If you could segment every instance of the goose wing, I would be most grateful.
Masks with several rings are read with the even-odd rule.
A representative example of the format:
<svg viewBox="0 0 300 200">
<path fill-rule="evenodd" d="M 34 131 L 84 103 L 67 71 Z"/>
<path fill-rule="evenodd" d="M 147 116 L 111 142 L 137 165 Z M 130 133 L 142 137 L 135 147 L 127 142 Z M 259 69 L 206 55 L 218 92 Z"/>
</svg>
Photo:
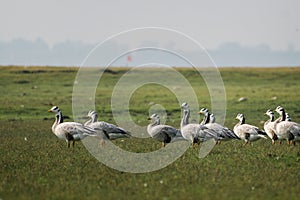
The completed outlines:
<svg viewBox="0 0 300 200">
<path fill-rule="evenodd" d="M 217 137 L 220 139 L 240 139 L 235 133 L 228 128 L 217 123 L 210 123 L 205 125 L 210 129 L 214 130 L 217 134 Z"/>
<path fill-rule="evenodd" d="M 154 135 L 153 138 L 159 141 L 164 141 L 162 142 L 169 143 L 172 139 L 172 138 L 167 130 L 168 129 L 161 129 L 161 131 Z"/>
<path fill-rule="evenodd" d="M 158 125 L 154 127 L 153 127 L 151 131 L 151 135 L 154 137 L 158 137 L 155 135 L 163 134 L 168 135 L 166 136 L 171 138 L 175 137 L 178 133 L 178 130 L 173 127 L 166 125 Z"/>
<path fill-rule="evenodd" d="M 251 135 L 255 135 L 258 134 L 259 130 L 259 128 L 255 126 L 247 124 L 243 124 L 239 126 L 239 129 L 242 131 Z"/>
<path fill-rule="evenodd" d="M 243 124 L 238 127 L 239 131 L 239 135 L 241 139 L 245 139 L 245 138 L 250 140 L 251 141 L 255 141 L 261 138 L 267 139 L 267 134 L 263 131 L 258 128 L 258 127 L 251 125 L 247 124 Z"/>
<path fill-rule="evenodd" d="M 57 132 L 65 134 L 68 139 L 80 140 L 87 136 L 95 136 L 97 135 L 96 131 L 79 123 L 73 122 L 64 122 L 66 123 L 59 124 L 57 127 Z"/>
<path fill-rule="evenodd" d="M 104 130 L 105 130 L 109 133 L 116 133 L 129 134 L 126 130 L 122 128 L 112 124 L 103 122 L 104 126 Z"/>
<path fill-rule="evenodd" d="M 91 124 L 91 126 L 96 127 L 105 131 L 105 132 L 109 134 L 110 133 L 114 133 L 129 134 L 126 130 L 117 126 L 113 124 L 112 124 L 102 121 L 98 122 L 96 122 Z"/>
<path fill-rule="evenodd" d="M 300 137 L 300 124 L 294 123 L 293 123 L 289 129 L 289 130 L 294 136 L 299 137 Z"/>
<path fill-rule="evenodd" d="M 197 143 L 198 142 L 203 142 L 213 138 L 216 139 L 218 139 L 218 135 L 217 132 L 212 129 L 210 129 L 205 125 L 195 124 L 198 126 L 195 126 L 196 131 L 196 135 L 194 137 Z"/>
</svg>

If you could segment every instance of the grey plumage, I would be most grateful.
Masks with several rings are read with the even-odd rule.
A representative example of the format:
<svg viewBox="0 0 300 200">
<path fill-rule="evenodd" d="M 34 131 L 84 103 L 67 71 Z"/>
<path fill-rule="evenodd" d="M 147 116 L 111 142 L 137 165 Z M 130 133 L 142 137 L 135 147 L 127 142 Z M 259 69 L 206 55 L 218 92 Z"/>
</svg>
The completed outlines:
<svg viewBox="0 0 300 200">
<path fill-rule="evenodd" d="M 291 143 L 296 141 L 300 141 L 300 124 L 290 121 L 286 121 L 286 113 L 284 108 L 280 106 L 278 106 L 275 111 L 278 113 L 279 113 L 280 117 L 276 120 L 276 133 L 278 137 L 278 139 L 283 139 L 287 140 L 288 144 L 292 144 Z"/>
<path fill-rule="evenodd" d="M 201 123 L 205 124 L 205 126 L 209 129 L 213 130 L 216 134 L 215 137 L 217 142 L 223 141 L 227 141 L 233 139 L 240 139 L 235 133 L 228 128 L 219 124 L 215 122 L 215 116 L 209 112 L 210 111 L 206 108 L 202 108 L 198 113 L 199 114 L 203 114 L 204 116 L 204 118 L 202 122 Z"/>
<path fill-rule="evenodd" d="M 189 120 L 190 112 L 188 104 L 186 102 L 182 104 L 181 107 L 183 111 L 183 116 L 181 122 L 181 133 L 183 137 L 187 140 L 191 141 L 194 145 L 194 143 L 198 143 L 206 141 L 210 139 L 216 139 L 215 135 L 217 134 L 212 130 L 208 128 L 204 125 L 198 124 L 189 124 Z"/>
<path fill-rule="evenodd" d="M 158 141 L 162 142 L 162 146 L 164 147 L 167 143 L 169 143 L 175 139 L 177 139 L 182 138 L 180 130 L 178 130 L 175 128 L 171 126 L 167 125 L 161 125 L 159 116 L 157 114 L 153 114 L 148 120 L 152 120 L 152 121 L 147 127 L 147 131 L 148 133 L 151 137 L 152 138 Z"/>
<path fill-rule="evenodd" d="M 87 116 L 90 118 L 84 125 L 103 132 L 107 137 L 108 139 L 112 140 L 120 138 L 126 138 L 131 137 L 130 133 L 124 129 L 113 124 L 108 123 L 103 121 L 98 121 L 98 115 L 96 111 L 89 111 Z"/>
<path fill-rule="evenodd" d="M 276 133 L 276 122 L 274 120 L 274 112 L 270 109 L 266 111 L 265 115 L 269 116 L 269 118 L 264 124 L 264 129 L 268 136 L 272 141 L 272 144 L 275 144 L 275 142 L 278 138 L 277 134 Z"/>
<path fill-rule="evenodd" d="M 245 118 L 243 114 L 238 114 L 236 117 L 239 121 L 234 127 L 233 131 L 239 138 L 245 141 L 245 145 L 251 142 L 256 141 L 262 138 L 267 139 L 266 134 L 263 130 L 261 130 L 257 127 L 252 125 L 246 124 L 245 123 Z"/>
</svg>

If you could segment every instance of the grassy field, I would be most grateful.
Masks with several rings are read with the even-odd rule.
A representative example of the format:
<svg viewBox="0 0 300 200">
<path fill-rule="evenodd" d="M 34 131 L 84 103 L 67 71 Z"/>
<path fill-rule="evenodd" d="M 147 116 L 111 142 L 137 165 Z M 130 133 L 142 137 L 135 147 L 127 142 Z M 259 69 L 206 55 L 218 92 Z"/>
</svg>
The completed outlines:
<svg viewBox="0 0 300 200">
<path fill-rule="evenodd" d="M 243 141 L 234 141 L 226 142 L 216 146 L 208 156 L 202 159 L 198 159 L 198 148 L 190 148 L 177 160 L 166 168 L 150 173 L 136 174 L 120 172 L 110 168 L 97 161 L 85 148 L 81 142 L 76 143 L 75 148 L 67 148 L 65 141 L 58 140 L 50 130 L 55 117 L 46 111 L 54 105 L 58 105 L 65 116 L 70 118 L 65 121 L 72 121 L 72 99 L 73 85 L 78 68 L 38 67 L 0 67 L 1 80 L 0 85 L 0 167 L 0 199 L 161 199 L 299 199 L 300 179 L 300 145 L 289 146 L 285 143 L 272 146 L 270 140 L 260 140 L 248 146 L 242 146 Z M 244 113 L 246 117 L 246 122 L 262 128 L 263 122 L 267 119 L 263 114 L 266 110 L 281 105 L 288 111 L 294 121 L 300 123 L 300 78 L 300 68 L 221 68 L 220 72 L 225 85 L 227 102 L 227 112 L 225 125 L 232 129 L 236 122 L 235 117 L 237 113 Z M 179 105 L 183 102 L 178 102 L 172 93 L 159 85 L 145 85 L 137 90 L 132 96 L 130 103 L 130 114 L 135 123 L 142 126 L 147 125 L 148 111 L 153 102 L 163 105 L 166 109 L 168 114 L 167 123 L 178 128 L 181 115 Z M 104 72 L 96 92 L 96 108 L 102 120 L 114 123 L 114 119 L 110 107 L 111 95 L 114 86 L 120 78 L 129 69 L 121 68 L 112 68 Z M 193 69 L 176 69 L 188 79 L 195 90 L 201 107 L 206 107 L 210 109 L 210 100 L 208 91 L 203 81 Z M 114 141 L 119 147 L 136 152 L 147 152 L 159 149 L 161 144 L 149 138 L 145 139 L 132 138 Z M 238 102 L 239 97 L 247 97 L 248 101 Z"/>
</svg>

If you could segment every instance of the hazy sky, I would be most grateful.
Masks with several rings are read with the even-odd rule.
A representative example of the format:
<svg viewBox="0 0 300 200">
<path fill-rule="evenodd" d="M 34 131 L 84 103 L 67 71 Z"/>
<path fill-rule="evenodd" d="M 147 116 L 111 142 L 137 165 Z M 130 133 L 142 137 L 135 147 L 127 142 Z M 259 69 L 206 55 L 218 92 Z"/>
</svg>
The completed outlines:
<svg viewBox="0 0 300 200">
<path fill-rule="evenodd" d="M 226 42 L 236 42 L 246 46 L 254 46 L 262 44 L 269 45 L 272 50 L 284 50 L 293 47 L 298 50 L 300 49 L 300 0 L 193 0 L 189 1 L 163 0 L 63 0 L 0 0 L 0 41 L 10 41 L 14 39 L 21 38 L 31 40 L 42 39 L 51 45 L 68 40 L 75 40 L 93 44 L 103 41 L 108 37 L 121 31 L 139 27 L 147 26 L 164 27 L 177 30 L 186 34 L 197 40 L 205 47 L 209 49 L 214 49 Z"/>
</svg>

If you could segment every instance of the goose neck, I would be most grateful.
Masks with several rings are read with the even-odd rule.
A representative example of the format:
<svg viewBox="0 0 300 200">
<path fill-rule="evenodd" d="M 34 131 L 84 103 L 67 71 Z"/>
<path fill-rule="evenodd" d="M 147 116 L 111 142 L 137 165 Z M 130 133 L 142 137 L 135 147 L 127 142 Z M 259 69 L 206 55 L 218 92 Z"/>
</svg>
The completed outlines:
<svg viewBox="0 0 300 200">
<path fill-rule="evenodd" d="M 190 110 L 184 110 L 183 113 L 183 117 L 181 121 L 181 128 L 188 124 L 189 124 L 189 122 Z"/>
<path fill-rule="evenodd" d="M 281 114 L 281 120 L 284 121 L 286 120 L 286 114 L 284 110 L 283 110 Z"/>
<path fill-rule="evenodd" d="M 91 118 L 90 122 L 93 123 L 97 122 L 97 117 L 98 119 L 97 115 L 92 115 Z"/>
<path fill-rule="evenodd" d="M 55 121 L 52 127 L 53 133 L 54 131 L 57 126 L 58 125 L 62 123 L 63 123 L 63 119 L 62 114 L 60 111 L 59 113 L 57 113 L 55 117 Z"/>
<path fill-rule="evenodd" d="M 211 114 L 207 113 L 206 112 L 204 120 L 204 124 L 208 124 L 210 120 L 210 115 Z"/>
<path fill-rule="evenodd" d="M 160 125 L 160 120 L 161 119 L 157 118 L 151 123 L 151 126 L 155 126 Z"/>
</svg>

